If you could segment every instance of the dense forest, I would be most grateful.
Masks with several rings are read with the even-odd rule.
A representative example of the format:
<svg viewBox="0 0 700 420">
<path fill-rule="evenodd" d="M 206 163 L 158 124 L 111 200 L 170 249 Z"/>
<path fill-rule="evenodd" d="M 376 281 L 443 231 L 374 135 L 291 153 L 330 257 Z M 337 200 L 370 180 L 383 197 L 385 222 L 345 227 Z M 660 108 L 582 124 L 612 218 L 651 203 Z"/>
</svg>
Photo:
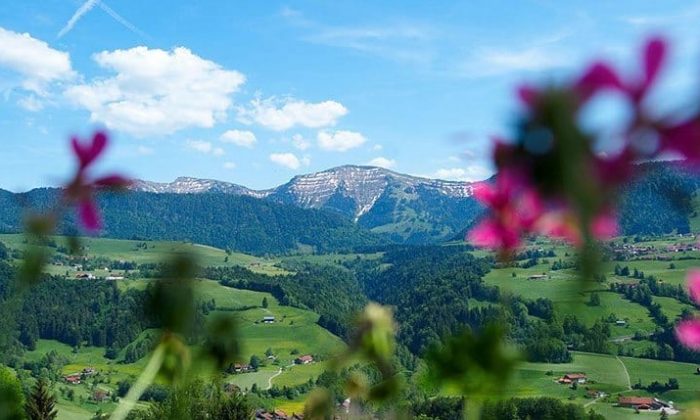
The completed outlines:
<svg viewBox="0 0 700 420">
<path fill-rule="evenodd" d="M 103 194 L 98 201 L 106 221 L 102 236 L 121 239 L 184 240 L 258 255 L 267 254 L 284 254 L 307 247 L 316 252 L 341 251 L 361 246 L 381 244 L 387 242 L 371 232 L 358 228 L 348 219 L 336 213 L 323 210 L 307 210 L 291 205 L 279 204 L 254 198 L 222 194 L 161 194 L 138 192 L 131 192 L 127 194 Z M 21 232 L 21 220 L 24 208 L 42 211 L 55 202 L 59 189 L 38 189 L 22 194 L 13 194 L 0 190 L 0 232 Z"/>
<path fill-rule="evenodd" d="M 686 233 L 690 231 L 689 218 L 693 213 L 692 199 L 698 186 L 699 177 L 689 171 L 667 162 L 654 162 L 642 165 L 643 171 L 643 176 L 625 189 L 622 198 L 619 213 L 620 226 L 623 233 L 629 235 L 639 234 L 654 235 L 677 232 Z"/>
<path fill-rule="evenodd" d="M 46 276 L 41 283 L 25 291 L 17 291 L 14 282 L 14 269 L 4 262 L 0 262 L 0 306 L 14 312 L 10 316 L 4 317 L 1 328 L 3 340 L 2 344 L 5 349 L 10 349 L 20 342 L 25 349 L 33 349 L 38 339 L 54 339 L 72 346 L 84 345 L 106 347 L 108 356 L 115 357 L 118 351 L 136 338 L 144 329 L 154 325 L 144 311 L 145 292 L 130 290 L 122 293 L 113 281 L 81 281 L 69 280 L 54 276 Z M 14 352 L 6 352 L 6 356 Z"/>
</svg>

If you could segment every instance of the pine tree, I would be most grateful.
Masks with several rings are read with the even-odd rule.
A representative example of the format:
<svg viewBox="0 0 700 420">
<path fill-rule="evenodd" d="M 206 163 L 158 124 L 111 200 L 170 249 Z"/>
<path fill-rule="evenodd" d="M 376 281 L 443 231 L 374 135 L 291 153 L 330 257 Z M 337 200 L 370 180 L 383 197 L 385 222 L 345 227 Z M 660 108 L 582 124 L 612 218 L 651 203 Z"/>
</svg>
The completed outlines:
<svg viewBox="0 0 700 420">
<path fill-rule="evenodd" d="M 268 302 L 267 297 L 263 297 L 262 303 L 262 307 L 264 308 L 268 308 Z"/>
<path fill-rule="evenodd" d="M 52 420 L 56 418 L 57 414 L 55 407 L 55 397 L 51 394 L 46 381 L 44 378 L 40 378 L 35 384 L 34 388 L 25 405 L 27 416 L 30 420 Z"/>
</svg>

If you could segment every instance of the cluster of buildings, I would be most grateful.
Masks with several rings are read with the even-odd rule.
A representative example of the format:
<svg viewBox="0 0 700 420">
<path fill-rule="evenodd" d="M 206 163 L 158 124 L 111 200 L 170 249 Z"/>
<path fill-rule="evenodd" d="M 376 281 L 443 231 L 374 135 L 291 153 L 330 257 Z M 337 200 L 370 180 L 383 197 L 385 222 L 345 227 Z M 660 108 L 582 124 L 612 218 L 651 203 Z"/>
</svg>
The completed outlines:
<svg viewBox="0 0 700 420">
<path fill-rule="evenodd" d="M 587 381 L 587 377 L 585 373 L 568 373 L 563 376 L 556 382 L 563 384 L 570 385 L 575 383 L 578 384 L 585 384 Z"/>
<path fill-rule="evenodd" d="M 98 278 L 94 275 L 95 274 L 85 272 L 79 272 L 75 274 L 75 279 L 80 280 L 93 280 Z M 122 275 L 110 274 L 103 278 L 106 280 L 123 280 L 126 278 Z"/>
<path fill-rule="evenodd" d="M 625 396 L 620 396 L 618 400 L 618 405 L 621 407 L 632 408 L 638 410 L 673 410 L 673 403 L 664 401 L 657 398 L 651 397 Z"/>
<path fill-rule="evenodd" d="M 81 381 L 88 377 L 93 376 L 97 374 L 97 372 L 94 368 L 90 367 L 85 367 L 81 372 L 77 373 L 70 374 L 63 377 L 64 381 L 70 384 L 77 385 L 81 383 Z"/>
<path fill-rule="evenodd" d="M 693 242 L 689 242 L 691 243 L 678 243 L 666 246 L 666 251 L 668 252 L 680 252 L 693 251 L 698 250 L 698 246 Z"/>
<path fill-rule="evenodd" d="M 264 410 L 258 410 L 255 415 L 255 420 L 300 420 L 304 418 L 304 415 L 297 414 L 287 415 L 284 411 L 280 410 L 275 410 L 271 412 Z"/>
<path fill-rule="evenodd" d="M 652 245 L 622 244 L 614 244 L 612 250 L 619 255 L 628 258 L 634 258 L 664 260 L 671 260 L 671 257 L 663 254 L 672 253 L 695 251 L 700 249 L 694 241 L 689 242 L 679 242 L 663 247 L 658 248 Z"/>
</svg>

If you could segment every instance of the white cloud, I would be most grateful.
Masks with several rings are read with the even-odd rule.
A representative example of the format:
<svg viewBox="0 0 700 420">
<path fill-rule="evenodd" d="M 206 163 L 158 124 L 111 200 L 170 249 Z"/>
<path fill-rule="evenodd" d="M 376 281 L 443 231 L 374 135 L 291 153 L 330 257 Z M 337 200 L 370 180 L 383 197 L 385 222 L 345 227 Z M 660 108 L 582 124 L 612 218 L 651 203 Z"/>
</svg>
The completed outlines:
<svg viewBox="0 0 700 420">
<path fill-rule="evenodd" d="M 395 168 L 397 163 L 394 159 L 390 159 L 383 157 L 376 157 L 368 162 L 368 164 L 372 166 L 376 166 L 384 168 L 389 169 Z"/>
<path fill-rule="evenodd" d="M 26 110 L 30 111 L 35 112 L 39 111 L 44 108 L 44 101 L 37 97 L 36 95 L 30 94 L 18 100 L 18 105 Z"/>
<path fill-rule="evenodd" d="M 324 131 L 320 131 L 317 136 L 318 144 L 321 149 L 331 151 L 344 152 L 360 146 L 366 142 L 366 138 L 360 133 L 356 132 L 339 130 L 334 132 Z"/>
<path fill-rule="evenodd" d="M 140 155 L 151 155 L 155 153 L 154 149 L 153 148 L 141 145 L 137 147 L 137 153 Z"/>
<path fill-rule="evenodd" d="M 572 65 L 572 59 L 568 53 L 555 49 L 548 45 L 538 45 L 529 47 L 508 49 L 490 48 L 485 48 L 478 50 L 465 61 L 461 67 L 462 74 L 469 77 L 493 76 L 515 72 L 534 72 L 566 67 Z"/>
<path fill-rule="evenodd" d="M 197 152 L 204 154 L 210 154 L 216 156 L 221 156 L 225 154 L 224 150 L 222 148 L 213 146 L 211 142 L 200 140 L 187 140 L 186 144 L 188 148 Z"/>
<path fill-rule="evenodd" d="M 17 33 L 0 27 L 0 68 L 8 69 L 11 73 L 16 73 L 19 77 L 19 86 L 23 89 L 40 95 L 44 95 L 49 84 L 53 82 L 66 81 L 74 77 L 75 73 L 72 69 L 69 53 L 51 48 L 46 42 L 33 38 L 29 33 Z M 29 109 L 37 108 L 30 105 Z"/>
<path fill-rule="evenodd" d="M 375 151 L 379 151 L 383 150 L 383 146 L 380 144 L 376 144 L 372 146 L 372 150 Z"/>
<path fill-rule="evenodd" d="M 233 162 L 228 161 L 223 164 L 224 169 L 231 170 L 235 169 L 238 166 Z"/>
<path fill-rule="evenodd" d="M 311 142 L 303 137 L 303 136 L 299 134 L 296 134 L 292 136 L 292 143 L 294 147 L 302 151 L 307 150 L 310 146 L 311 148 Z"/>
<path fill-rule="evenodd" d="M 330 100 L 316 103 L 311 103 L 291 98 L 280 100 L 276 98 L 263 99 L 253 99 L 248 107 L 240 107 L 238 111 L 238 117 L 241 122 L 248 124 L 255 123 L 275 131 L 283 131 L 297 126 L 311 128 L 318 128 L 336 125 L 337 120 L 348 113 L 347 108 L 338 102 Z"/>
<path fill-rule="evenodd" d="M 439 169 L 428 177 L 440 179 L 459 181 L 467 181 L 472 182 L 477 181 L 481 181 L 489 177 L 493 172 L 481 165 L 475 164 L 476 165 L 471 165 L 464 168 L 443 168 Z"/>
<path fill-rule="evenodd" d="M 304 162 L 300 161 L 293 153 L 273 153 L 269 155 L 269 159 L 274 163 L 287 168 L 292 169 L 298 169 L 301 165 L 303 163 L 307 165 L 311 162 L 305 157 Z"/>
<path fill-rule="evenodd" d="M 252 148 L 257 141 L 257 139 L 254 133 L 250 131 L 238 130 L 228 130 L 222 134 L 220 138 L 221 142 L 230 143 L 243 147 Z"/>
<path fill-rule="evenodd" d="M 67 97 L 91 112 L 91 120 L 103 122 L 110 128 L 123 131 L 138 136 L 170 134 L 189 127 L 211 127 L 226 117 L 226 112 L 231 105 L 231 96 L 246 79 L 240 72 L 225 69 L 216 63 L 204 59 L 192 53 L 189 49 L 181 47 L 168 51 L 140 46 L 126 50 L 104 51 L 93 56 L 94 60 L 103 68 L 113 71 L 115 75 L 108 78 L 96 78 L 89 83 L 74 86 L 66 90 Z"/>
</svg>

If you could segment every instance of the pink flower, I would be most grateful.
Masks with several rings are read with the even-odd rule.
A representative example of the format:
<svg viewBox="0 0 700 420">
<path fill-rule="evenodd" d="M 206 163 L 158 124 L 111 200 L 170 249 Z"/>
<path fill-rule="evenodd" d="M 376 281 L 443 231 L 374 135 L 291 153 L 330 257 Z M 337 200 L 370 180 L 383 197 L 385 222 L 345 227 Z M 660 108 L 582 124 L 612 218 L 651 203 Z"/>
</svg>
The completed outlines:
<svg viewBox="0 0 700 420">
<path fill-rule="evenodd" d="M 78 169 L 74 178 L 66 187 L 64 191 L 64 197 L 69 204 L 76 206 L 79 221 L 88 231 L 95 232 L 101 228 L 101 216 L 94 200 L 94 195 L 97 190 L 108 188 L 122 188 L 127 186 L 132 182 L 121 175 L 114 174 L 91 180 L 88 174 L 89 168 L 102 153 L 108 144 L 108 139 L 106 134 L 102 132 L 96 132 L 90 142 L 82 142 L 74 136 L 71 140 L 71 145 L 74 153 L 78 160 Z"/>
<path fill-rule="evenodd" d="M 643 53 L 643 74 L 641 79 L 636 85 L 630 86 L 627 89 L 635 102 L 640 102 L 656 80 L 666 55 L 667 48 L 666 43 L 663 39 L 657 37 L 649 39 L 645 45 Z"/>
<path fill-rule="evenodd" d="M 92 141 L 88 144 L 82 144 L 76 136 L 71 139 L 71 143 L 74 153 L 79 161 L 80 169 L 84 169 L 90 165 L 102 152 L 107 145 L 108 141 L 106 134 L 102 132 L 96 132 L 93 136 Z"/>
<path fill-rule="evenodd" d="M 682 321 L 676 326 L 675 331 L 677 339 L 685 346 L 695 351 L 700 351 L 700 320 L 696 319 L 691 319 Z"/>
<path fill-rule="evenodd" d="M 633 178 L 635 171 L 635 164 L 636 154 L 631 147 L 626 147 L 621 152 L 613 156 L 599 157 L 595 157 L 595 171 L 600 181 L 603 185 L 618 185 Z"/>
<path fill-rule="evenodd" d="M 693 117 L 679 123 L 662 127 L 658 130 L 661 140 L 661 148 L 665 150 L 670 150 L 678 152 L 695 163 L 700 162 L 700 118 L 693 116 Z"/>
<path fill-rule="evenodd" d="M 660 38 L 651 38 L 645 43 L 642 54 L 642 73 L 640 79 L 630 82 L 624 82 L 610 65 L 601 61 L 593 63 L 583 74 L 574 85 L 574 89 L 579 95 L 583 102 L 587 101 L 590 97 L 603 90 L 616 90 L 625 93 L 635 104 L 639 104 L 644 98 L 656 80 L 666 55 L 667 46 L 664 40 Z"/>
<path fill-rule="evenodd" d="M 509 253 L 515 250 L 520 244 L 522 237 L 532 232 L 533 228 L 544 211 L 542 201 L 536 191 L 529 186 L 518 172 L 511 170 L 504 170 L 497 177 L 493 185 L 485 183 L 477 185 L 474 189 L 474 197 L 487 206 L 490 211 L 489 216 L 483 220 L 468 233 L 468 241 L 477 246 L 498 249 L 504 253 Z"/>
<path fill-rule="evenodd" d="M 695 268 L 689 271 L 686 278 L 689 294 L 692 299 L 697 303 L 700 304 L 700 269 Z"/>
<path fill-rule="evenodd" d="M 618 233 L 619 229 L 616 216 L 608 212 L 604 212 L 595 217 L 591 225 L 591 233 L 596 240 L 605 240 L 613 238 Z"/>
<path fill-rule="evenodd" d="M 540 93 L 536 89 L 531 86 L 527 85 L 522 85 L 517 88 L 517 93 L 518 97 L 522 103 L 526 106 L 531 109 L 535 108 L 536 102 Z"/>
<path fill-rule="evenodd" d="M 575 84 L 574 89 L 579 95 L 582 102 L 586 102 L 592 96 L 602 90 L 610 89 L 624 91 L 623 84 L 616 73 L 607 63 L 601 62 L 596 62 L 589 67 Z"/>
<path fill-rule="evenodd" d="M 577 217 L 572 213 L 570 209 L 564 208 L 560 210 L 552 210 L 542 217 L 538 225 L 538 231 L 543 234 L 552 237 L 560 238 L 576 246 L 582 245 L 583 241 L 580 229 L 580 223 Z M 618 231 L 617 221 L 614 215 L 608 212 L 603 212 L 594 218 L 590 226 L 591 234 L 595 240 L 605 240 L 614 237 Z"/>
</svg>

